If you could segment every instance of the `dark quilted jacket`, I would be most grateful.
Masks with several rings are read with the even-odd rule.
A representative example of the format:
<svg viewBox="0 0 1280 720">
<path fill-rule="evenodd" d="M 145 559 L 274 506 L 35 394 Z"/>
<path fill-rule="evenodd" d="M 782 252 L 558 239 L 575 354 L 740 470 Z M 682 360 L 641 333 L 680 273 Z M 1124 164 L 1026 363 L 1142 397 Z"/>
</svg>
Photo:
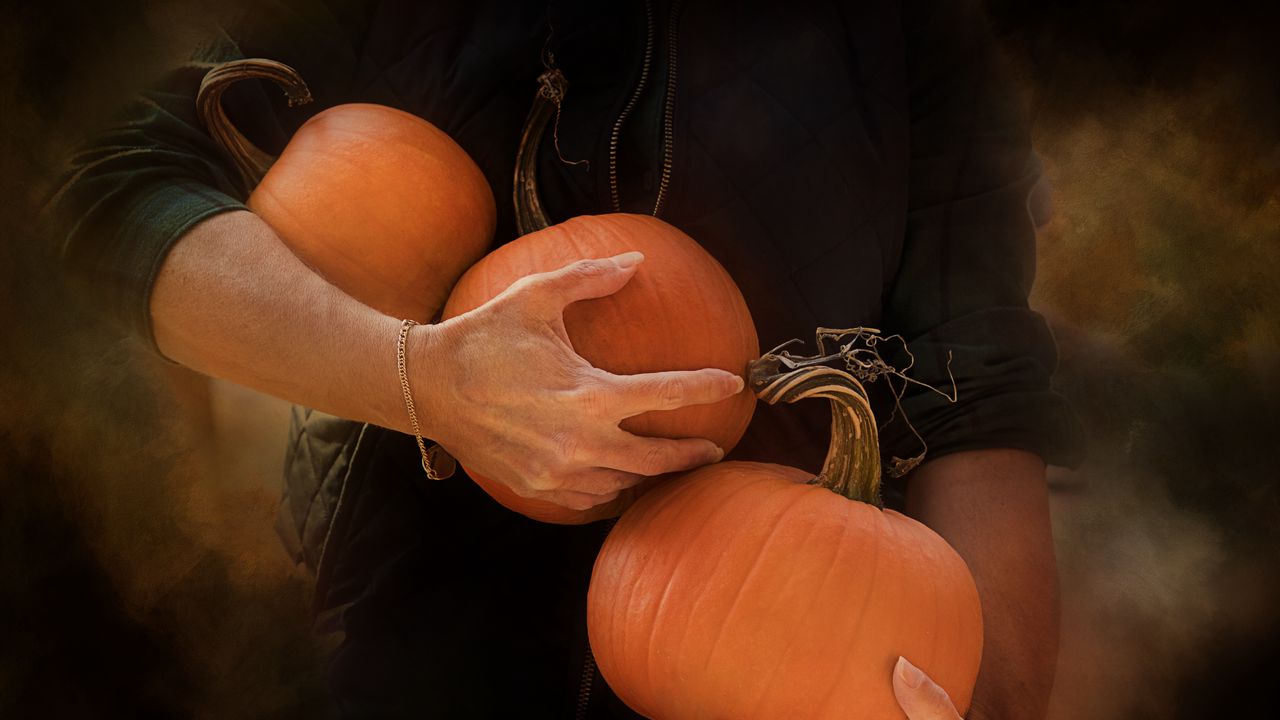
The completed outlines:
<svg viewBox="0 0 1280 720">
<path fill-rule="evenodd" d="M 96 278 L 107 307 L 148 338 L 147 295 L 160 259 L 183 231 L 208 215 L 239 207 L 248 190 L 194 121 L 190 98 L 211 62 L 242 56 L 273 57 L 297 67 L 308 80 L 317 103 L 290 110 L 270 87 L 241 84 L 225 100 L 232 119 L 259 145 L 277 153 L 304 119 L 327 106 L 353 101 L 384 103 L 418 114 L 450 133 L 483 168 L 499 201 L 498 244 L 516 236 L 510 199 L 515 148 L 545 62 L 551 58 L 570 82 L 553 142 L 543 141 L 538 173 L 543 202 L 553 222 L 578 214 L 612 211 L 608 154 L 615 121 L 637 89 L 648 39 L 654 37 L 647 86 L 617 140 L 622 210 L 650 212 L 663 159 L 665 93 L 672 93 L 670 187 L 659 215 L 697 239 L 730 271 L 748 300 L 764 350 L 792 338 L 812 339 L 816 327 L 874 326 L 908 339 L 920 381 L 946 387 L 948 356 L 960 398 L 955 404 L 925 390 L 909 390 L 902 407 L 928 443 L 930 456 L 981 447 L 1022 447 L 1058 464 L 1074 464 L 1080 451 L 1074 417 L 1048 385 L 1057 357 L 1045 320 L 1026 306 L 1034 271 L 1034 220 L 1028 204 L 1040 177 L 1014 93 L 998 72 L 980 13 L 964 0 L 880 0 L 805 2 L 526 2 L 480 0 L 432 3 L 387 0 L 380 2 L 268 3 L 208 47 L 85 153 L 60 197 L 61 214 L 73 223 L 62 250 L 70 265 Z M 317 606 L 322 626 L 346 632 L 353 649 L 411 596 L 420 611 L 467 614 L 479 603 L 441 598 L 484 596 L 551 554 L 565 594 L 545 597 L 550 668 L 518 707 L 571 707 L 584 660 L 577 600 L 601 534 L 598 529 L 546 529 L 504 511 L 462 478 L 432 485 L 421 479 L 412 438 L 298 408 L 294 416 L 279 529 L 295 558 L 318 572 Z M 787 408 L 761 407 L 734 456 L 817 468 L 826 450 L 827 409 L 818 403 Z M 539 551 L 489 583 L 450 566 L 424 568 L 444 551 L 482 554 L 479 533 L 500 543 L 488 562 L 501 567 L 504 547 Z M 355 649 L 336 659 L 336 686 L 346 708 L 378 708 L 379 678 L 365 677 Z M 474 677 L 436 669 L 441 688 L 431 701 L 463 718 L 499 713 L 500 701 L 460 700 Z M 883 455 L 907 457 L 919 450 L 914 436 L 897 420 L 882 429 Z M 625 713 L 603 691 L 587 702 L 591 713 Z M 476 626 L 498 622 L 481 614 L 456 647 L 475 649 Z M 498 684 L 516 689 L 530 672 L 525 665 Z M 403 577 L 439 573 L 434 585 L 404 585 Z M 449 648 L 449 632 L 436 627 L 422 636 Z M 457 662 L 487 662 L 479 651 Z M 884 394 L 875 399 L 888 418 Z"/>
</svg>

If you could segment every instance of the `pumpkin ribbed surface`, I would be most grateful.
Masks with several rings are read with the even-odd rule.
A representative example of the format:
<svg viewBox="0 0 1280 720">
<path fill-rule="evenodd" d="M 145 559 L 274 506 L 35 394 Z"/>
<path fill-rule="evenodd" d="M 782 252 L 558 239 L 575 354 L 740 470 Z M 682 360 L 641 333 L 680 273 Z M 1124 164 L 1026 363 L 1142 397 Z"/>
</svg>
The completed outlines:
<svg viewBox="0 0 1280 720">
<path fill-rule="evenodd" d="M 698 244 L 678 229 L 649 216 L 615 214 L 579 217 L 521 237 L 487 255 L 461 278 L 445 308 L 445 319 L 482 305 L 525 275 L 554 270 L 581 259 L 610 257 L 633 250 L 642 252 L 646 258 L 628 284 L 614 295 L 571 304 L 564 313 L 565 328 L 575 351 L 594 366 L 618 374 L 718 368 L 741 374 L 759 352 L 754 326 L 742 295 L 724 268 Z M 622 421 L 621 428 L 639 435 L 673 438 L 698 437 L 709 439 L 728 451 L 740 440 L 752 416 L 755 399 L 745 388 L 742 393 L 718 403 L 645 413 Z M 629 492 L 614 502 L 582 513 L 541 501 L 522 499 L 502 485 L 473 474 L 473 478 L 501 504 L 539 520 L 562 523 L 582 523 L 617 515 L 633 498 Z"/>
<path fill-rule="evenodd" d="M 842 720 L 906 718 L 893 696 L 892 675 L 899 655 L 908 658 L 943 687 L 962 714 L 968 708 L 981 659 L 983 628 L 979 596 L 964 561 L 941 537 L 920 523 L 880 506 L 881 465 L 876 422 L 866 389 L 852 373 L 823 366 L 834 357 L 820 343 L 819 354 L 808 358 L 774 351 L 750 363 L 750 385 L 760 399 L 771 404 L 825 397 L 832 408 L 831 444 L 821 472 L 815 476 L 794 468 L 758 463 L 729 462 L 698 468 L 643 495 L 617 523 L 597 556 L 588 596 L 588 635 L 599 670 L 621 699 L 637 711 L 660 720 L 801 718 Z"/>
<path fill-rule="evenodd" d="M 320 112 L 302 126 L 251 195 L 247 205 L 266 222 L 304 262 L 356 299 L 388 315 L 425 322 L 435 318 L 455 281 L 487 250 L 497 221 L 494 200 L 485 177 L 468 155 L 449 136 L 421 118 L 386 106 L 348 103 Z"/>
<path fill-rule="evenodd" d="M 668 720 L 691 718 L 774 719 L 788 717 L 876 720 L 905 717 L 894 698 L 890 679 L 898 655 L 907 656 L 946 689 L 962 712 L 967 709 L 981 656 L 982 624 L 977 591 L 962 559 L 934 532 L 904 515 L 847 499 L 820 486 L 805 484 L 812 476 L 792 468 L 764 464 L 728 462 L 702 468 L 646 493 L 617 523 L 596 561 L 588 602 L 589 637 L 601 672 L 622 700 L 646 716 Z"/>
</svg>

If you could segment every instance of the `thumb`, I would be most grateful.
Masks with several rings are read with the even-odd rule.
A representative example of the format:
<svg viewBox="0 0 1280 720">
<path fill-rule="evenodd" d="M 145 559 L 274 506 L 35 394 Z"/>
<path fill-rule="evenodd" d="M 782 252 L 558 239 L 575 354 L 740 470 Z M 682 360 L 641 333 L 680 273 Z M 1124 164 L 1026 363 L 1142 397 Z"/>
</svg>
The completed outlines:
<svg viewBox="0 0 1280 720">
<path fill-rule="evenodd" d="M 945 690 L 935 683 L 922 671 L 900 656 L 893 674 L 893 687 L 897 701 L 910 720 L 962 720 Z"/>
<path fill-rule="evenodd" d="M 538 303 L 548 315 L 559 316 L 565 307 L 577 301 L 603 297 L 617 292 L 631 279 L 644 256 L 639 252 L 628 252 L 609 258 L 579 260 L 556 270 L 528 277 L 528 290 L 538 295 Z"/>
</svg>

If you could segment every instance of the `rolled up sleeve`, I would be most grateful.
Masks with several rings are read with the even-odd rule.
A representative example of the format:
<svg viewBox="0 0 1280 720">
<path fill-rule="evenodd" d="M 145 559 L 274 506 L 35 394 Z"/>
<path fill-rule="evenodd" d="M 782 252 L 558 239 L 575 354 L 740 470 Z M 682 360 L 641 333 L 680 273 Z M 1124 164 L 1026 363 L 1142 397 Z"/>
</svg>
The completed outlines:
<svg viewBox="0 0 1280 720">
<path fill-rule="evenodd" d="M 234 25 L 209 27 L 206 40 L 183 65 L 176 67 L 101 126 L 68 161 L 57 190 L 45 209 L 49 227 L 69 276 L 91 296 L 104 314 L 154 347 L 149 304 L 154 280 L 170 248 L 197 223 L 221 212 L 242 209 L 251 189 L 245 186 L 230 159 L 205 131 L 196 113 L 195 99 L 204 75 L 217 64 L 246 57 L 267 57 L 285 62 L 298 70 L 310 86 L 317 102 L 296 108 L 287 107 L 278 88 L 266 80 L 240 82 L 223 96 L 223 106 L 234 124 L 253 142 L 269 153 L 281 151 L 296 128 L 320 109 L 347 101 L 357 63 L 355 52 L 362 43 L 368 20 L 365 9 L 344 2 L 265 0 Z"/>
<path fill-rule="evenodd" d="M 899 367 L 913 360 L 910 377 L 950 394 L 954 377 L 955 401 L 919 385 L 908 385 L 902 399 L 902 412 L 882 429 L 882 451 L 886 458 L 915 456 L 922 446 L 903 419 L 904 414 L 927 443 L 929 459 L 961 450 L 1004 447 L 1032 451 L 1051 464 L 1076 466 L 1085 452 L 1080 424 L 1065 400 L 1050 388 L 1057 361 L 1056 344 L 1044 318 L 1027 305 L 1035 271 L 1035 224 L 1027 204 L 1040 175 L 1016 89 L 1003 73 L 980 8 L 967 0 L 920 0 L 903 8 L 910 80 L 911 147 L 909 205 L 902 259 L 886 300 L 882 330 L 902 335 L 911 356 L 899 348 L 885 358 Z"/>
<path fill-rule="evenodd" d="M 59 255 L 76 283 L 87 291 L 104 313 L 132 333 L 153 343 L 149 309 L 150 291 L 161 263 L 175 241 L 198 222 L 222 212 L 241 209 L 248 191 L 236 177 L 234 168 L 202 128 L 195 114 L 195 95 L 203 75 L 215 62 L 236 57 L 233 47 L 221 46 L 203 51 L 196 59 L 172 71 L 153 89 L 140 94 L 107 127 L 85 143 L 84 150 L 70 158 L 64 180 L 47 208 L 59 245 Z"/>
</svg>

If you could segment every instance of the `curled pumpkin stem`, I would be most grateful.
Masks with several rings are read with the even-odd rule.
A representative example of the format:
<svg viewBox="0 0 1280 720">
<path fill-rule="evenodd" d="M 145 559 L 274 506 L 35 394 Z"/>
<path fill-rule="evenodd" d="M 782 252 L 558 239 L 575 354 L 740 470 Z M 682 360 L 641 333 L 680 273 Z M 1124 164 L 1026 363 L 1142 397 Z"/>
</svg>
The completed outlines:
<svg viewBox="0 0 1280 720">
<path fill-rule="evenodd" d="M 548 124 L 552 124 L 552 136 L 557 158 L 566 165 L 584 165 L 589 169 L 589 160 L 575 160 L 566 159 L 560 149 L 558 130 L 563 101 L 568 89 L 568 83 L 562 71 L 554 66 L 554 57 L 544 50 L 544 63 L 546 70 L 538 78 L 539 85 L 532 106 L 523 126 L 515 165 L 513 198 L 518 232 L 522 235 L 546 228 L 551 224 L 540 201 L 537 180 L 537 161 L 542 139 Z"/>
<path fill-rule="evenodd" d="M 272 80 L 284 90 L 290 107 L 311 102 L 312 98 L 309 88 L 294 69 L 280 62 L 258 58 L 250 58 L 218 64 L 203 77 L 196 99 L 197 114 L 209 134 L 231 158 L 247 188 L 251 189 L 258 184 L 275 161 L 275 157 L 263 151 L 246 138 L 229 119 L 221 104 L 222 95 L 230 86 L 242 80 L 254 78 Z"/>
<path fill-rule="evenodd" d="M 949 393 L 910 377 L 906 373 L 915 365 L 915 359 L 903 337 L 897 334 L 885 336 L 877 328 L 863 327 L 836 329 L 819 327 L 815 333 L 819 354 L 812 356 L 796 356 L 784 349 L 800 340 L 794 339 L 776 347 L 757 361 L 762 373 L 767 373 L 766 368 L 785 368 L 791 371 L 824 366 L 835 361 L 843 361 L 847 373 L 856 381 L 863 401 L 867 401 L 866 393 L 860 382 L 872 382 L 882 378 L 890 387 L 894 400 L 894 410 L 885 424 L 892 422 L 900 412 L 905 423 L 920 444 L 921 452 L 909 458 L 893 457 L 884 471 L 892 478 L 902 477 L 923 462 L 928 450 L 927 443 L 907 417 L 901 405 L 901 400 L 909 384 L 923 387 L 944 397 L 950 402 L 956 402 L 957 392 L 955 380 L 950 370 L 951 354 L 948 352 L 947 371 L 951 386 Z M 908 363 L 902 367 L 894 367 L 881 356 L 879 345 L 887 342 L 899 343 Z M 766 399 L 761 393 L 768 383 L 754 386 L 760 398 L 772 403 L 777 401 Z M 877 448 L 874 466 L 879 473 L 880 460 Z M 753 384 L 756 380 L 756 364 L 752 365 Z M 870 413 L 869 400 L 866 405 Z"/>
<path fill-rule="evenodd" d="M 521 235 L 547 228 L 550 223 L 540 202 L 537 184 L 537 159 L 542 137 L 553 116 L 558 119 L 560 105 L 568 86 L 562 72 L 548 65 L 548 69 L 539 77 L 539 86 L 532 106 L 523 126 L 515 168 L 513 198 L 516 215 L 517 230 Z"/>
<path fill-rule="evenodd" d="M 861 382 L 848 372 L 818 364 L 811 364 L 785 369 L 788 360 L 778 355 L 768 354 L 750 364 L 751 384 L 759 399 L 770 404 L 781 402 L 792 403 L 809 397 L 822 397 L 830 400 L 832 407 L 831 440 L 822 470 L 812 482 L 821 485 L 850 499 L 883 507 L 879 491 L 881 478 L 877 427 L 867 394 Z"/>
</svg>

